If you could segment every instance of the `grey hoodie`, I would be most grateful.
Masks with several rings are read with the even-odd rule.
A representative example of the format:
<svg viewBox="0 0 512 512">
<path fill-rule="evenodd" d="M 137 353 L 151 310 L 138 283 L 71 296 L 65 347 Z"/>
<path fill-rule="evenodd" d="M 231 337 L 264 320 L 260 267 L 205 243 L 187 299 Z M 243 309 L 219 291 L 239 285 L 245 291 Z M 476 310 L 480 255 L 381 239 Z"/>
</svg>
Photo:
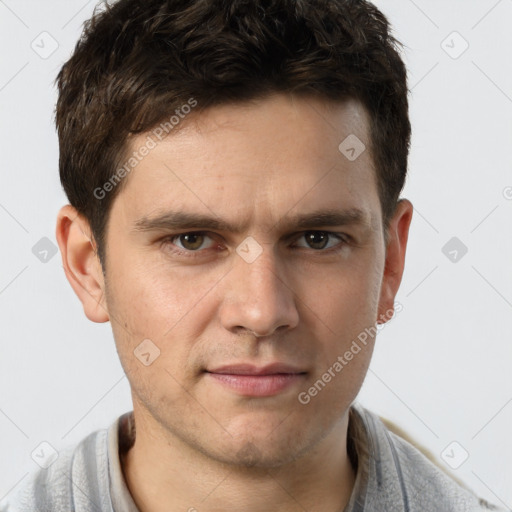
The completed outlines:
<svg viewBox="0 0 512 512">
<path fill-rule="evenodd" d="M 409 443 L 388 430 L 377 416 L 355 403 L 352 407 L 351 421 L 356 423 L 363 449 L 356 448 L 358 467 L 355 485 L 349 503 L 343 512 L 473 512 L 489 510 L 502 510 L 487 504 L 452 480 Z M 133 418 L 131 411 L 118 418 L 108 429 L 92 433 L 76 446 L 63 450 L 56 461 L 47 469 L 40 469 L 20 484 L 20 489 L 12 491 L 0 504 L 0 512 L 139 512 L 125 484 L 119 458 L 119 446 L 129 446 L 134 441 L 128 437 Z"/>
</svg>

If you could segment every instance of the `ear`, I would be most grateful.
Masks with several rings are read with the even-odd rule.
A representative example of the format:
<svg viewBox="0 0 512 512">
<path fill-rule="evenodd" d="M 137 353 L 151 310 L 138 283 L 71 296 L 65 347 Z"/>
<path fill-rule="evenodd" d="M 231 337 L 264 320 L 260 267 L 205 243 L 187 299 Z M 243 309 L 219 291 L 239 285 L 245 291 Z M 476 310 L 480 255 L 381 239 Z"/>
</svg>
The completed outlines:
<svg viewBox="0 0 512 512">
<path fill-rule="evenodd" d="M 390 320 L 394 312 L 394 300 L 399 288 L 404 270 L 406 249 L 410 224 L 412 219 L 413 209 L 412 203 L 406 199 L 401 199 L 398 203 L 394 214 L 389 223 L 388 235 L 388 239 L 386 248 L 385 265 L 380 294 L 377 324 L 383 324 Z"/>
<path fill-rule="evenodd" d="M 109 318 L 104 291 L 104 278 L 100 262 L 96 250 L 91 230 L 88 221 L 69 204 L 60 209 L 57 219 L 56 235 L 62 258 L 63 267 L 67 278 L 76 294 L 82 303 L 85 315 L 92 321 L 99 323 L 107 322 Z"/>
</svg>

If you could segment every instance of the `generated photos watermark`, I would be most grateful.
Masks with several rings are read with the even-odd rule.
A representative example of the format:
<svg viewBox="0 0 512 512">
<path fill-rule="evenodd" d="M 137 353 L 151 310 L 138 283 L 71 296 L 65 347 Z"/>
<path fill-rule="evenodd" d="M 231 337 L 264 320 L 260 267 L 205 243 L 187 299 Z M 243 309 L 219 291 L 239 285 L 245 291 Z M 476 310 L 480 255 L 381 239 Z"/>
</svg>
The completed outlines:
<svg viewBox="0 0 512 512">
<path fill-rule="evenodd" d="M 374 326 L 365 328 L 353 341 L 349 349 L 345 351 L 343 355 L 339 355 L 333 363 L 308 390 L 300 392 L 297 398 L 301 404 L 306 405 L 325 388 L 325 386 L 341 373 L 344 368 L 361 352 L 363 348 L 367 346 L 369 340 L 373 339 L 379 331 L 383 329 L 391 319 L 403 310 L 402 303 L 396 302 L 392 308 L 385 312 L 382 316 L 386 323 L 380 324 L 375 324 Z"/>
</svg>

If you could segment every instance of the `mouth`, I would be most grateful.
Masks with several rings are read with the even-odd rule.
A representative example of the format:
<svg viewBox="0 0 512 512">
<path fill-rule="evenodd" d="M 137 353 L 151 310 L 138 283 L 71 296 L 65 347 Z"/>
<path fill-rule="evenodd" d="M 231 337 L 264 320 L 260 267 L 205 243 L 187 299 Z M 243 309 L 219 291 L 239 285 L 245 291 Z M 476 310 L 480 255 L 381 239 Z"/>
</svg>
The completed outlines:
<svg viewBox="0 0 512 512">
<path fill-rule="evenodd" d="M 305 379 L 307 372 L 303 370 L 284 363 L 275 363 L 260 367 L 249 364 L 239 364 L 222 366 L 211 370 L 206 370 L 205 374 L 215 382 L 242 396 L 255 397 L 266 397 L 276 395 L 300 383 Z"/>
</svg>

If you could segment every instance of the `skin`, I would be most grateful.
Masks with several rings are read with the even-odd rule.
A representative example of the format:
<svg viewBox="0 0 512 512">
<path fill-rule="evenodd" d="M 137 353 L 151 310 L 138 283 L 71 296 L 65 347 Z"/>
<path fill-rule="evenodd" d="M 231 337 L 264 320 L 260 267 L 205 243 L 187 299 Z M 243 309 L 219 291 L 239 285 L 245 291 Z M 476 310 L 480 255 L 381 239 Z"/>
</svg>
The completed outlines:
<svg viewBox="0 0 512 512">
<path fill-rule="evenodd" d="M 365 329 L 388 320 L 402 276 L 413 204 L 401 199 L 389 224 L 389 238 L 386 246 L 372 157 L 369 148 L 351 163 L 337 148 L 349 134 L 354 134 L 369 147 L 368 116 L 363 106 L 355 100 L 337 102 L 279 94 L 256 101 L 211 108 L 185 120 L 179 130 L 166 138 L 140 162 L 113 203 L 107 231 L 107 259 L 104 277 L 88 223 L 68 204 L 58 214 L 57 237 L 66 274 L 90 321 L 111 322 L 119 357 L 131 385 L 137 433 L 136 442 L 122 462 L 127 484 L 140 511 L 304 511 L 339 511 L 348 503 L 356 476 L 346 450 L 348 409 L 359 391 L 369 366 L 374 338 L 307 404 L 299 403 L 298 394 L 309 389 Z M 203 370 L 240 362 L 261 366 L 276 361 L 288 363 L 306 372 L 284 391 L 268 397 L 243 396 L 220 384 Z M 170 209 L 199 213 L 242 225 L 239 232 L 217 229 L 191 241 L 175 235 L 204 230 L 202 224 L 183 230 L 160 229 L 148 231 L 134 230 L 137 219 L 153 217 Z M 303 231 L 291 222 L 292 216 L 326 208 L 359 208 L 363 213 L 363 223 L 333 226 L 316 225 Z M 151 339 L 161 354 L 147 367 L 133 353 L 143 339 Z M 263 251 L 250 264 L 235 251 L 250 235 Z M 320 234 L 308 243 L 308 231 L 340 233 L 346 241 Z M 147 133 L 131 141 L 132 150 L 141 146 Z M 180 249 L 193 257 L 176 254 Z"/>
</svg>

